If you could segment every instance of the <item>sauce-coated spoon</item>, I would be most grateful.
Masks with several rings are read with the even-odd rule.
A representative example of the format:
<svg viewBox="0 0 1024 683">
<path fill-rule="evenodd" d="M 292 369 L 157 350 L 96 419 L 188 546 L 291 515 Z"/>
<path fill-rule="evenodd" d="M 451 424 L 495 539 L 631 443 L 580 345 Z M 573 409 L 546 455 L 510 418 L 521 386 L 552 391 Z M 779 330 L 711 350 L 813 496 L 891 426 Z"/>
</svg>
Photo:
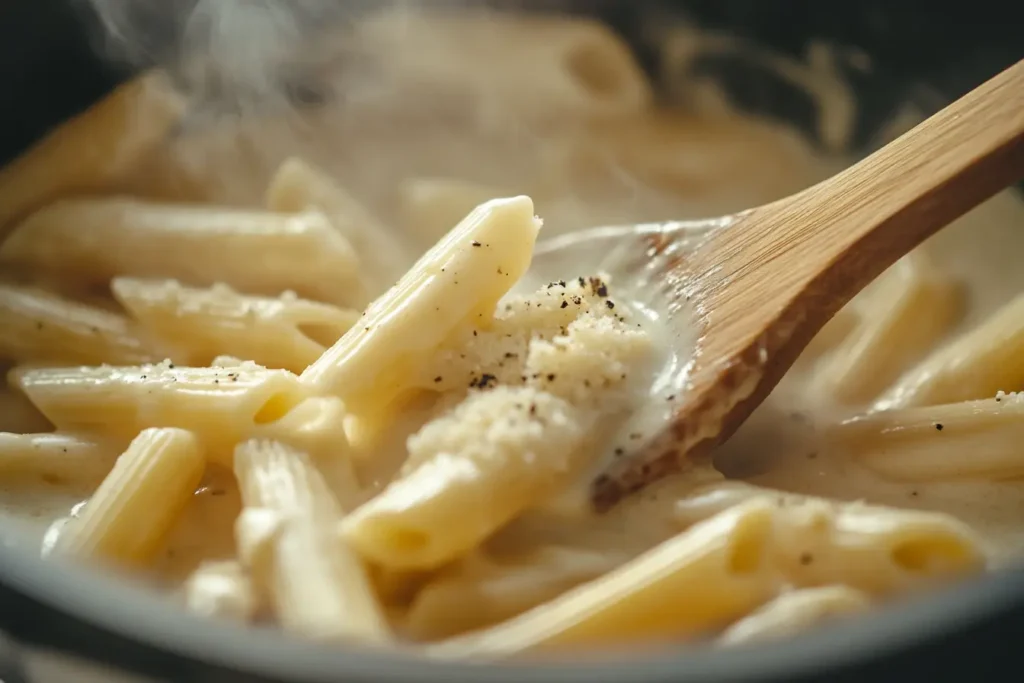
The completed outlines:
<svg viewBox="0 0 1024 683">
<path fill-rule="evenodd" d="M 606 267 L 612 259 L 618 279 L 659 291 L 674 326 L 694 328 L 692 356 L 677 368 L 681 391 L 668 397 L 672 403 L 666 424 L 637 451 L 613 462 L 592 481 L 591 498 L 597 510 L 607 509 L 624 496 L 695 461 L 733 433 L 778 382 L 810 340 L 839 309 L 885 269 L 936 231 L 1024 176 L 1024 61 L 1012 66 L 869 157 L 824 182 L 770 204 L 716 220 L 596 229 L 570 235 L 542 244 L 534 264 L 542 271 L 569 248 L 576 264 L 589 259 Z"/>
</svg>

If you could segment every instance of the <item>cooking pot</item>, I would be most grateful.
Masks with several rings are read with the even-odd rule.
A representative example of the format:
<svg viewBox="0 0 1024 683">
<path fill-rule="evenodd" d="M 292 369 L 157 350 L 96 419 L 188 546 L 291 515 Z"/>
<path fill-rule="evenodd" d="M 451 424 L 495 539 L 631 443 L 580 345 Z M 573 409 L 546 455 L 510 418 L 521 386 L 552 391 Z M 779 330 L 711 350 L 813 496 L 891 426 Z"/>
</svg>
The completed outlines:
<svg viewBox="0 0 1024 683">
<path fill-rule="evenodd" d="M 1003 680 L 1022 680 L 1020 643 L 1024 641 L 1024 571 L 1011 570 L 938 593 L 907 600 L 864 617 L 829 626 L 787 642 L 723 651 L 683 645 L 626 663 L 581 659 L 573 664 L 481 666 L 434 663 L 399 654 L 344 649 L 295 640 L 271 630 L 245 630 L 196 618 L 172 608 L 143 588 L 84 568 L 43 561 L 13 540 L 3 540 L 0 553 L 0 682 L 17 683 L 167 681 L 301 683 L 406 683 L 435 680 L 492 683 L 549 682 L 570 683 L 772 683 Z M 831 3 L 800 1 L 711 0 L 687 2 L 521 1 L 513 5 L 541 11 L 567 11 L 598 16 L 626 38 L 647 70 L 659 74 L 659 28 L 681 16 L 801 63 L 813 44 L 828 44 L 859 56 L 843 66 L 841 74 L 856 95 L 855 121 L 843 150 L 855 155 L 878 143 L 880 130 L 909 101 L 926 114 L 1024 56 L 1024 4 L 980 0 L 941 7 L 929 1 Z M 4 3 L 0 10 L 0 82 L 5 87 L 0 116 L 0 160 L 8 161 L 59 122 L 90 105 L 142 64 L 135 53 L 132 60 L 113 60 L 96 34 L 97 22 L 85 3 L 64 0 Z M 713 78 L 735 105 L 798 127 L 814 144 L 835 146 L 835 140 L 823 139 L 812 97 L 755 60 L 738 53 L 709 52 L 690 62 L 690 74 Z M 160 11 L 184 3 L 167 1 L 133 18 L 150 38 L 144 56 L 159 60 L 174 42 Z M 679 90 L 664 78 L 657 84 L 664 99 L 671 100 Z"/>
</svg>

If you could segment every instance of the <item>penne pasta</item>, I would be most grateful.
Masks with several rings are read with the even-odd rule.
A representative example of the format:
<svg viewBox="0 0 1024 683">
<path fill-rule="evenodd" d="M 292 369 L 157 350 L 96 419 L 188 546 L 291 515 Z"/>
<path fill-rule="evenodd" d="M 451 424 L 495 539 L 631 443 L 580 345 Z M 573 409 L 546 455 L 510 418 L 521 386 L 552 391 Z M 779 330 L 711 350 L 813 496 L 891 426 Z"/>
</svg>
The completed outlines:
<svg viewBox="0 0 1024 683">
<path fill-rule="evenodd" d="M 163 359 L 167 354 L 158 353 L 137 332 L 132 324 L 121 315 L 65 299 L 57 295 L 38 288 L 0 283 L 0 358 L 20 363 L 33 362 L 60 365 L 99 364 L 106 363 L 127 365 Z"/>
<path fill-rule="evenodd" d="M 71 519 L 61 530 L 54 550 L 72 555 L 99 558 L 129 564 L 141 563 L 152 559 L 196 489 L 205 468 L 205 460 L 200 443 L 191 433 L 176 429 L 147 429 L 135 438 L 76 518 Z"/>
<path fill-rule="evenodd" d="M 762 488 L 739 482 L 726 482 L 695 491 L 677 502 L 676 513 L 681 523 L 704 519 L 755 499 L 763 500 L 773 507 L 774 525 L 769 556 L 774 569 L 791 585 L 808 586 L 842 584 L 875 596 L 884 596 L 983 571 L 987 560 L 978 538 L 966 525 L 948 514 L 899 509 L 861 503 L 845 503 Z"/>
<path fill-rule="evenodd" d="M 471 325 L 488 326 L 498 301 L 528 269 L 539 226 L 530 198 L 520 197 L 489 202 L 477 208 L 432 249 L 390 290 L 367 308 L 363 319 L 302 374 L 302 381 L 318 392 L 338 395 L 356 415 L 377 416 L 410 388 L 409 380 L 442 342 L 459 329 Z"/>
<path fill-rule="evenodd" d="M 269 298 L 242 295 L 223 284 L 205 289 L 192 288 L 172 280 L 144 280 L 132 278 L 115 278 L 112 284 L 113 295 L 150 334 L 179 350 L 188 365 L 206 365 L 222 354 L 231 353 L 270 368 L 278 368 L 300 373 L 348 330 L 359 317 L 359 312 L 285 295 Z"/>
<path fill-rule="evenodd" d="M 512 559 L 460 563 L 457 570 L 449 572 L 430 582 L 417 594 L 402 623 L 406 633 L 420 641 L 435 640 L 496 624 L 558 597 L 562 593 L 587 581 L 594 580 L 623 563 L 628 557 L 610 550 L 594 550 L 566 547 L 550 546 L 536 548 Z"/>
<path fill-rule="evenodd" d="M 957 284 L 939 275 L 923 253 L 915 252 L 900 260 L 881 277 L 863 304 L 867 311 L 852 334 L 837 347 L 825 366 L 821 368 L 821 381 L 828 394 L 847 404 L 858 404 L 873 399 L 895 380 L 907 366 L 925 353 L 957 322 L 963 307 L 962 293 Z"/>
<path fill-rule="evenodd" d="M 773 641 L 795 636 L 820 624 L 838 617 L 856 615 L 866 612 L 872 605 L 870 598 L 863 593 L 845 586 L 824 586 L 824 587 L 800 589 L 784 593 L 726 629 L 717 640 L 718 645 L 731 646 L 756 642 Z"/>
<path fill-rule="evenodd" d="M 344 404 L 337 398 L 325 397 L 314 397 L 305 400 L 279 420 L 265 424 L 257 425 L 252 431 L 253 438 L 278 442 L 309 455 L 341 508 L 346 511 L 353 509 L 362 497 L 359 483 L 352 462 L 344 426 L 345 413 Z"/>
<path fill-rule="evenodd" d="M 246 513 L 238 521 L 238 542 L 244 561 L 248 558 L 255 580 L 266 582 L 266 590 L 283 628 L 315 638 L 328 639 L 348 639 L 376 643 L 389 641 L 388 629 L 364 568 L 359 560 L 335 534 L 335 525 L 343 512 L 307 455 L 274 441 L 251 440 L 240 445 L 235 451 L 235 472 L 239 482 Z"/>
<path fill-rule="evenodd" d="M 236 561 L 203 562 L 186 581 L 183 588 L 184 600 L 188 609 L 202 616 L 224 618 L 242 621 L 249 621 L 254 617 L 259 607 L 259 600 L 251 581 L 240 564 Z"/>
<path fill-rule="evenodd" d="M 337 303 L 358 300 L 358 263 L 350 245 L 318 211 L 284 214 L 198 205 L 153 203 L 122 197 L 95 199 L 64 199 L 42 208 L 23 220 L 0 247 L 0 262 L 60 272 L 62 276 L 92 283 L 105 283 L 116 275 L 175 278 L 191 285 L 206 286 L 221 282 L 247 293 L 277 295 L 288 289 L 310 298 Z"/>
<path fill-rule="evenodd" d="M 144 429 L 152 427 L 174 427 L 191 431 L 206 445 L 212 460 L 228 459 L 231 448 L 260 425 L 267 425 L 280 419 L 306 398 L 306 392 L 293 374 L 280 370 L 268 370 L 252 364 L 231 368 L 181 368 L 166 363 L 131 367 L 96 367 L 17 370 L 12 374 L 14 382 L 59 430 L 82 431 L 114 437 L 128 438 Z"/>
<path fill-rule="evenodd" d="M 121 86 L 97 104 L 56 129 L 18 158 L 0 170 L 0 239 L 20 219 L 58 197 L 112 189 L 147 154 L 160 145 L 180 120 L 185 103 L 173 93 L 162 74 L 151 73 Z"/>
<path fill-rule="evenodd" d="M 355 249 L 362 266 L 360 273 L 365 291 L 371 297 L 379 296 L 395 283 L 414 261 L 414 257 L 400 240 L 395 239 L 387 228 L 368 210 L 341 188 L 327 173 L 298 158 L 290 158 L 282 164 L 271 180 L 267 190 L 266 206 L 274 212 L 296 213 L 314 209 L 322 212 Z M 455 226 L 455 221 L 444 230 Z M 365 301 L 355 301 L 362 306 Z"/>
<path fill-rule="evenodd" d="M 426 647 L 429 654 L 445 658 L 494 658 L 520 653 L 619 644 L 625 645 L 696 635 L 731 622 L 769 599 L 779 586 L 768 557 L 773 511 L 767 501 L 753 501 L 728 509 L 595 580 L 582 585 L 549 602 L 495 627 Z"/>
<path fill-rule="evenodd" d="M 498 388 L 474 394 L 454 412 L 431 423 L 409 439 L 410 469 L 382 492 L 349 515 L 341 525 L 345 539 L 365 557 L 390 569 L 433 569 L 462 556 L 526 508 L 540 502 L 566 482 L 586 461 L 581 448 L 590 423 L 559 398 L 528 388 Z M 524 424 L 525 437 L 516 436 L 519 427 Z"/>
<path fill-rule="evenodd" d="M 981 324 L 934 352 L 909 371 L 876 402 L 875 409 L 882 410 L 905 407 L 952 403 L 992 396 L 998 391 L 1012 391 L 1024 386 L 1024 294 L 1002 307 Z"/>
<path fill-rule="evenodd" d="M 19 434 L 0 432 L 0 477 L 6 480 L 19 475 L 38 477 L 46 481 L 59 482 L 73 481 L 97 484 L 107 475 L 121 450 L 116 445 L 90 440 L 69 434 L 55 433 Z"/>
<path fill-rule="evenodd" d="M 846 420 L 831 430 L 830 435 L 834 442 L 846 448 L 857 461 L 879 475 L 894 481 L 949 481 L 1010 479 L 1024 475 L 1024 454 L 1018 445 L 1024 440 L 1024 394 L 998 394 L 995 398 L 934 406 L 923 406 L 871 413 Z"/>
</svg>

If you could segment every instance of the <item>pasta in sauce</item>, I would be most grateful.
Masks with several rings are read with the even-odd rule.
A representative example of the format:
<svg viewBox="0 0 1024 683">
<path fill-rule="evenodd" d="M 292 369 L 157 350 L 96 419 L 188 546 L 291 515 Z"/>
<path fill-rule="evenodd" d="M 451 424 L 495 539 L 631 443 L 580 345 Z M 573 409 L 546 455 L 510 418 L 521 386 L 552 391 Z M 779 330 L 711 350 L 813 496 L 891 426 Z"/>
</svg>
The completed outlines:
<svg viewBox="0 0 1024 683">
<path fill-rule="evenodd" d="M 0 510 L 6 523 L 31 532 L 43 551 L 143 574 L 198 614 L 244 622 L 271 621 L 310 638 L 384 646 L 416 641 L 431 657 L 489 657 L 714 637 L 721 647 L 785 636 L 932 584 L 1003 566 L 1024 552 L 1024 456 L 1017 446 L 1024 419 L 1024 276 L 1015 262 L 1024 206 L 1010 191 L 996 197 L 899 261 L 833 319 L 763 405 L 715 455 L 715 466 L 672 476 L 598 517 L 571 496 L 607 431 L 643 401 L 660 339 L 655 325 L 616 297 L 616 279 L 566 268 L 565 278 L 526 295 L 509 291 L 528 269 L 535 239 L 594 225 L 714 216 L 767 202 L 804 187 L 841 167 L 785 127 L 730 111 L 709 83 L 692 83 L 697 110 L 660 110 L 628 49 L 599 24 L 567 19 L 417 17 L 414 26 L 387 16 L 358 25 L 347 39 L 390 56 L 378 77 L 391 87 L 302 114 L 259 113 L 240 122 L 176 126 L 183 106 L 153 73 L 123 87 L 0 171 L 0 360 L 9 372 L 0 396 Z M 827 57 L 821 74 L 776 65 L 820 100 L 822 138 L 838 147 L 849 128 L 848 93 L 827 79 Z M 671 64 L 683 71 L 697 37 L 682 33 L 670 44 Z M 83 160 L 77 150 L 97 139 L 108 152 Z M 158 112 L 127 126 L 126 110 Z"/>
</svg>

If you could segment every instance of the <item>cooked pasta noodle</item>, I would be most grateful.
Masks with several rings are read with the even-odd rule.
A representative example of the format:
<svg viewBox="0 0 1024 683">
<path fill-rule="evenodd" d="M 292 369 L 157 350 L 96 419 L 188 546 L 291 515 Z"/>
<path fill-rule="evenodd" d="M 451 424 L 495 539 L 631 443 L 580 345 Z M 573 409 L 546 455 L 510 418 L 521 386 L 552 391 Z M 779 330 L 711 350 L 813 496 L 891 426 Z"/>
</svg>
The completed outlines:
<svg viewBox="0 0 1024 683">
<path fill-rule="evenodd" d="M 338 62 L 344 102 L 254 114 L 237 125 L 200 108 L 179 124 L 184 106 L 155 73 L 131 82 L 56 130 L 0 172 L 0 444 L 0 515 L 39 533 L 42 552 L 141 572 L 192 612 L 336 643 L 415 649 L 431 657 L 488 659 L 703 640 L 721 648 L 788 637 L 866 612 L 878 604 L 983 572 L 1024 553 L 1024 450 L 1024 284 L 1019 258 L 1024 207 L 1009 194 L 960 221 L 896 264 L 830 320 L 761 407 L 714 455 L 599 514 L 587 504 L 588 483 L 609 460 L 643 450 L 674 412 L 669 384 L 686 371 L 673 326 L 689 312 L 651 300 L 611 258 L 586 263 L 611 272 L 580 272 L 573 253 L 531 262 L 545 215 L 544 235 L 581 227 L 732 213 L 803 188 L 846 161 L 823 157 L 792 131 L 734 112 L 705 79 L 672 89 L 698 111 L 656 108 L 649 83 L 627 47 L 596 21 L 405 10 L 326 29 L 325 57 Z M 800 63 L 769 59 L 786 82 L 806 85 L 826 120 L 815 122 L 830 146 L 851 136 L 849 92 L 823 86 Z M 658 57 L 668 74 L 699 73 L 693 33 L 683 30 Z M 722 38 L 714 50 L 742 54 L 739 44 Z"/>
</svg>

